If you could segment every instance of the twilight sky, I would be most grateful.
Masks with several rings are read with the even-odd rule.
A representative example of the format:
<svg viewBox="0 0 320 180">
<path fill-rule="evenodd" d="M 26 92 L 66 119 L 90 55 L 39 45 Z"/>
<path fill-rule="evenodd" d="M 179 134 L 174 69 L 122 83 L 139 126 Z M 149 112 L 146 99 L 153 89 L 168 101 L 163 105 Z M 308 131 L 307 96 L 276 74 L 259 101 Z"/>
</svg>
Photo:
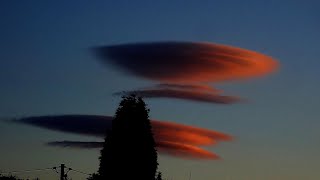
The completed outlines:
<svg viewBox="0 0 320 180">
<path fill-rule="evenodd" d="M 320 76 L 318 56 L 320 45 L 319 2 L 315 0 L 251 1 L 141 1 L 137 2 L 101 1 L 38 1 L 0 1 L 0 48 L 0 115 L 1 119 L 46 115 L 77 114 L 113 115 L 120 100 L 114 93 L 126 90 L 134 90 L 155 85 L 151 80 L 124 73 L 112 65 L 99 61 L 90 50 L 92 47 L 127 43 L 165 41 L 177 41 L 208 42 L 224 44 L 260 52 L 276 59 L 280 64 L 279 70 L 268 76 L 239 81 L 232 81 L 209 84 L 225 93 L 245 98 L 245 102 L 233 104 L 214 104 L 176 99 L 147 99 L 151 118 L 198 126 L 225 132 L 234 136 L 235 140 L 231 142 L 225 142 L 207 149 L 220 155 L 222 159 L 210 161 L 180 159 L 161 155 L 159 168 L 163 173 L 164 177 L 175 180 L 188 179 L 190 171 L 193 179 L 209 180 L 214 179 L 237 180 L 316 180 L 320 175 L 319 169 L 320 165 L 320 141 L 316 138 L 320 136 L 320 94 Z M 96 138 L 51 131 L 34 127 L 0 122 L 0 172 L 51 167 L 64 163 L 69 167 L 89 173 L 95 172 L 98 167 L 99 150 L 82 150 L 45 146 L 45 142 L 64 140 L 95 141 Z M 50 180 L 58 179 L 58 175 L 53 171 L 17 174 L 22 177 L 38 177 Z M 70 178 L 83 180 L 86 176 L 70 171 Z"/>
</svg>

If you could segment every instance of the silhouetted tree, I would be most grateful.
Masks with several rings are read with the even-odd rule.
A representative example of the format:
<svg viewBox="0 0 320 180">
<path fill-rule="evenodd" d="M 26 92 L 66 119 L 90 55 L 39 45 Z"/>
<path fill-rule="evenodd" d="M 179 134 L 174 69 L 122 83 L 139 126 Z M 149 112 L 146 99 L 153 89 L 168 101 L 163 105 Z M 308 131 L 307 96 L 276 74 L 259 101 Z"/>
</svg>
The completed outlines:
<svg viewBox="0 0 320 180">
<path fill-rule="evenodd" d="M 99 175 L 100 174 L 94 173 L 90 175 L 87 179 L 88 180 L 97 180 L 101 179 Z"/>
<path fill-rule="evenodd" d="M 107 180 L 124 180 L 129 179 L 150 180 L 154 180 L 156 173 L 158 164 L 157 159 L 157 152 L 155 148 L 155 142 L 153 136 L 148 113 L 149 113 L 149 108 L 148 110 L 145 103 L 141 98 L 134 95 L 123 96 L 112 123 L 112 128 L 111 132 L 107 134 L 103 148 L 101 151 L 99 172 L 98 172 L 100 179 Z"/>
<path fill-rule="evenodd" d="M 0 174 L 0 180 L 23 180 L 21 179 L 20 179 L 16 177 L 11 175 L 9 176 L 4 176 Z"/>
<path fill-rule="evenodd" d="M 15 176 L 9 175 L 1 175 L 0 173 L 0 180 L 24 180 L 20 178 L 19 178 Z M 41 180 L 38 178 L 34 178 L 36 179 L 32 179 L 35 180 Z"/>
<path fill-rule="evenodd" d="M 158 172 L 156 179 L 157 180 L 162 180 L 162 173 L 160 172 Z"/>
</svg>

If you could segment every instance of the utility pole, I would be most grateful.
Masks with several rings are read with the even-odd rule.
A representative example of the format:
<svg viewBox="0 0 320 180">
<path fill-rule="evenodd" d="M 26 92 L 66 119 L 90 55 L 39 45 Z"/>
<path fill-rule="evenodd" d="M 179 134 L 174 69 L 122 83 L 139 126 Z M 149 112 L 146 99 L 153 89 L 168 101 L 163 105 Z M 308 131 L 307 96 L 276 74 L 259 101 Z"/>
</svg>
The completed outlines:
<svg viewBox="0 0 320 180">
<path fill-rule="evenodd" d="M 61 166 L 60 175 L 60 180 L 64 180 L 65 178 L 64 179 L 65 175 L 64 171 L 65 167 L 65 164 L 61 164 L 60 168 Z"/>
</svg>

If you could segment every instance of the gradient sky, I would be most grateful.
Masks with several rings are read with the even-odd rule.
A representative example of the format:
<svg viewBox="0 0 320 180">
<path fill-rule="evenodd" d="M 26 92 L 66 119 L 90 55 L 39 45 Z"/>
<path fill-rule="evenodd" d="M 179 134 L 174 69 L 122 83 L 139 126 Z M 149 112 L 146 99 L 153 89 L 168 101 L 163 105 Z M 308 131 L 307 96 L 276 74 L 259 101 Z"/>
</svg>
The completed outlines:
<svg viewBox="0 0 320 180">
<path fill-rule="evenodd" d="M 219 154 L 224 159 L 216 161 L 205 161 L 183 160 L 166 156 L 160 156 L 159 167 L 165 178 L 176 180 L 188 179 L 191 171 L 191 179 L 208 180 L 216 179 L 227 180 L 317 180 L 320 176 L 320 140 L 320 120 L 319 50 L 320 46 L 320 4 L 317 0 L 249 1 L 148 1 L 89 1 L 33 1 L 0 1 L 0 115 L 2 119 L 29 116 L 65 114 L 82 114 L 113 115 L 121 98 L 111 95 L 115 92 L 134 89 L 151 85 L 150 81 L 128 75 L 98 61 L 88 49 L 94 46 L 135 42 L 166 41 L 202 41 L 220 43 L 257 51 L 271 56 L 280 62 L 280 69 L 276 73 L 249 81 L 221 83 L 215 86 L 229 93 L 248 98 L 248 102 L 231 105 L 210 104 L 172 99 L 147 99 L 151 118 L 165 120 L 203 127 L 229 133 L 236 137 L 235 142 L 227 142 L 208 149 Z M 0 122 L 0 172 L 18 170 L 53 167 L 63 163 L 75 169 L 90 173 L 95 172 L 98 167 L 99 151 L 67 149 L 44 146 L 44 142 L 64 139 L 77 140 L 96 140 L 88 137 L 55 132 L 28 126 Z M 19 174 L 22 177 L 37 177 L 50 180 L 58 179 L 58 174 L 53 171 Z M 83 180 L 87 177 L 70 171 L 70 178 Z"/>
</svg>

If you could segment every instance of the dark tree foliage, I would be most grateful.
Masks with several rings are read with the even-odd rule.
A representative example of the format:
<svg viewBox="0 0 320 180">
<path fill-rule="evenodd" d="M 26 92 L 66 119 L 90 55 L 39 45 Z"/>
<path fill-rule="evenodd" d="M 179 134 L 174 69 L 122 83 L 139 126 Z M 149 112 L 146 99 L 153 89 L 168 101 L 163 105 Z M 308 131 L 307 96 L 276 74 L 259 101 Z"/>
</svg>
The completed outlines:
<svg viewBox="0 0 320 180">
<path fill-rule="evenodd" d="M 160 172 L 158 172 L 156 179 L 157 180 L 162 180 L 162 173 Z"/>
<path fill-rule="evenodd" d="M 87 179 L 88 180 L 99 180 L 100 178 L 99 174 L 95 173 L 91 174 Z"/>
<path fill-rule="evenodd" d="M 154 180 L 156 173 L 158 164 L 157 159 L 157 152 L 155 148 L 155 143 L 152 132 L 148 112 L 149 114 L 149 108 L 148 110 L 145 103 L 141 98 L 134 95 L 124 96 L 117 110 L 114 118 L 112 122 L 112 131 L 106 136 L 103 149 L 101 150 L 100 165 L 98 173 L 101 179 L 110 180 L 124 180 L 129 179 L 150 180 Z"/>
<path fill-rule="evenodd" d="M 0 180 L 24 180 L 24 179 L 19 178 L 15 176 L 9 175 L 10 176 L 1 175 L 0 173 Z M 39 178 L 35 178 L 34 180 L 41 180 Z M 27 180 L 29 180 L 28 178 Z"/>
<path fill-rule="evenodd" d="M 0 174 L 0 180 L 23 180 L 21 179 L 20 179 L 16 177 L 11 175 L 9 176 L 4 176 Z"/>
</svg>

